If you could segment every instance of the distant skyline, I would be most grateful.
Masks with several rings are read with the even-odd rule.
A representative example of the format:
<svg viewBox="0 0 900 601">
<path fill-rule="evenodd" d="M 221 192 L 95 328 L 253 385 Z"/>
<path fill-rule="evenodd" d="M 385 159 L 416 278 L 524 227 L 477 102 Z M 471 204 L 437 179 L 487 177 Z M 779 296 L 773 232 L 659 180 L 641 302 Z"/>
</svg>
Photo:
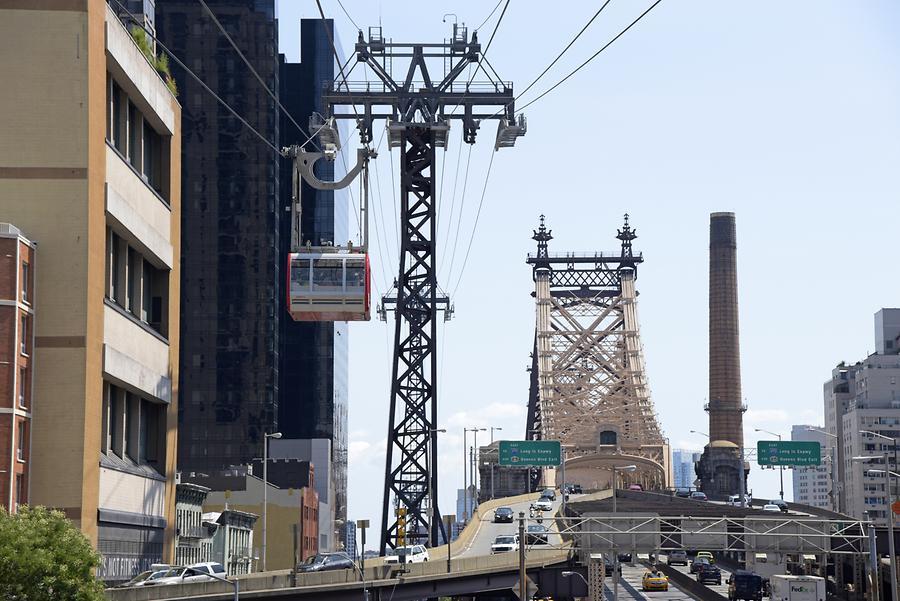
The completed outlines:
<svg viewBox="0 0 900 601">
<path fill-rule="evenodd" d="M 543 212 L 554 235 L 551 252 L 616 249 L 615 231 L 628 211 L 645 259 L 637 274 L 638 306 L 649 381 L 661 424 L 673 447 L 700 450 L 706 441 L 688 430 L 706 430 L 708 215 L 715 210 L 736 212 L 743 389 L 749 408 L 744 420 L 746 446 L 755 447 L 761 427 L 789 437 L 791 424 L 823 424 L 822 385 L 837 362 L 860 360 L 874 350 L 872 317 L 879 308 L 900 305 L 896 260 L 900 145 L 900 7 L 892 2 L 845 3 L 834 1 L 732 3 L 698 0 L 663 3 L 582 71 L 527 110 L 529 133 L 495 158 L 468 263 L 464 259 L 493 146 L 494 126 L 485 123 L 472 150 L 468 179 L 463 176 L 469 150 L 455 126 L 442 165 L 438 248 L 441 284 L 453 292 L 464 262 L 466 269 L 454 296 L 456 318 L 440 328 L 439 427 L 449 429 L 439 440 L 440 511 L 453 513 L 463 465 L 462 427 L 500 425 L 499 438 L 520 438 L 524 434 L 529 362 L 534 323 L 531 274 L 523 259 L 535 248 L 530 235 Z M 392 325 L 376 321 L 350 324 L 350 422 L 349 517 L 380 523 L 392 340 Z M 565 15 L 548 12 L 545 3 L 518 1 L 511 3 L 487 55 L 494 68 L 519 91 L 541 72 L 597 9 L 574 3 Z M 385 36 L 400 40 L 441 40 L 449 36 L 449 10 L 471 26 L 482 22 L 495 4 L 471 1 L 446 4 L 344 0 L 344 7 L 362 28 L 380 22 Z M 382 293 L 397 271 L 396 191 L 398 155 L 382 146 L 373 177 L 373 276 Z M 554 83 L 607 42 L 651 3 L 614 0 L 567 54 L 520 102 L 520 106 Z M 314 4 L 279 2 L 280 51 L 297 61 L 299 18 L 318 18 Z M 336 1 L 322 0 L 326 15 L 335 19 L 339 42 L 348 56 L 357 34 Z M 778 473 L 754 465 L 748 484 L 756 496 L 778 496 Z M 500 9 L 478 34 L 486 45 Z"/>
</svg>

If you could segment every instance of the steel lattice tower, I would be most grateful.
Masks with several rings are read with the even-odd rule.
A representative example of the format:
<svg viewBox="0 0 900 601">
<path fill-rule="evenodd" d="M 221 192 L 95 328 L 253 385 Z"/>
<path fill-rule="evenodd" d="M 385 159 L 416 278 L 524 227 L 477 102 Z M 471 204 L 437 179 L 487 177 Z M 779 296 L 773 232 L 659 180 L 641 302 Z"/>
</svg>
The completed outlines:
<svg viewBox="0 0 900 601">
<path fill-rule="evenodd" d="M 540 228 L 533 233 L 539 251 L 526 259 L 533 267 L 536 307 L 536 331 L 533 355 L 533 369 L 527 428 L 529 438 L 560 440 L 569 450 L 566 469 L 575 482 L 574 470 L 582 470 L 582 481 L 587 478 L 598 480 L 596 486 L 609 479 L 613 465 L 635 464 L 638 470 L 629 476 L 630 481 L 654 488 L 666 486 L 672 477 L 668 443 L 659 427 L 647 382 L 637 316 L 635 281 L 642 254 L 635 255 L 631 245 L 637 234 L 630 226 L 626 214 L 624 226 L 618 232 L 621 250 L 610 253 L 568 253 L 553 255 L 548 252 L 548 242 L 553 238 L 541 215 Z"/>
<path fill-rule="evenodd" d="M 516 118 L 512 84 L 491 76 L 476 34 L 469 39 L 466 28 L 454 25 L 452 38 L 439 43 L 395 43 L 382 37 L 380 28 L 370 28 L 367 40 L 360 31 L 355 50 L 357 62 L 369 66 L 379 81 L 351 82 L 347 76 L 333 82 L 322 94 L 328 118 L 356 120 L 362 143 L 370 144 L 374 119 L 386 120 L 389 148 L 400 148 L 401 214 L 400 266 L 394 293 L 384 298 L 378 312 L 384 318 L 388 310 L 395 311 L 395 333 L 380 550 L 397 545 L 436 542 L 443 525 L 437 508 L 438 482 L 436 465 L 438 392 L 437 373 L 437 313 L 442 310 L 448 318 L 451 308 L 448 298 L 440 292 L 436 272 L 435 214 L 436 148 L 445 148 L 451 120 L 462 121 L 464 142 L 473 144 L 482 120 L 499 120 L 495 149 L 513 146 L 517 137 L 525 134 L 524 116 Z M 456 81 L 470 64 L 487 75 L 488 81 Z M 399 63 L 406 63 L 403 79 L 395 80 L 392 73 Z M 337 106 L 350 107 L 352 112 L 335 113 Z M 441 78 L 432 76 L 441 69 Z M 392 520 L 389 509 L 396 510 Z"/>
</svg>

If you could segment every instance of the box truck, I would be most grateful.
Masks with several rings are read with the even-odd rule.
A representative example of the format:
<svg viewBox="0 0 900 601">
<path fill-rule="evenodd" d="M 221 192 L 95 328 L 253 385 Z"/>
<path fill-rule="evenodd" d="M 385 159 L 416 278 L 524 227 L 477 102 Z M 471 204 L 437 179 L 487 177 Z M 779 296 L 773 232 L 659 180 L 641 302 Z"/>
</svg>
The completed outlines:
<svg viewBox="0 0 900 601">
<path fill-rule="evenodd" d="M 771 595 L 770 601 L 825 601 L 826 595 L 826 584 L 824 578 L 815 576 L 774 575 L 770 576 Z"/>
</svg>

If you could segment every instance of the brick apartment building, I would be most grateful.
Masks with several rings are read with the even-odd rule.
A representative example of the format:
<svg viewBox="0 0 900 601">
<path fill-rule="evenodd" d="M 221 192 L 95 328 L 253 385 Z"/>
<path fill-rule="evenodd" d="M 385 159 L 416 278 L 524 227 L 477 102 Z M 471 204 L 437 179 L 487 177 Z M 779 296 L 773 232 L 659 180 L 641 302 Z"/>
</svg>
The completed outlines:
<svg viewBox="0 0 900 601">
<path fill-rule="evenodd" d="M 35 244 L 26 238 L 20 230 L 11 224 L 0 223 L 0 366 L 0 477 L 0 505 L 13 514 L 19 505 L 28 503 L 31 424 L 32 358 L 34 323 L 34 264 Z"/>
</svg>

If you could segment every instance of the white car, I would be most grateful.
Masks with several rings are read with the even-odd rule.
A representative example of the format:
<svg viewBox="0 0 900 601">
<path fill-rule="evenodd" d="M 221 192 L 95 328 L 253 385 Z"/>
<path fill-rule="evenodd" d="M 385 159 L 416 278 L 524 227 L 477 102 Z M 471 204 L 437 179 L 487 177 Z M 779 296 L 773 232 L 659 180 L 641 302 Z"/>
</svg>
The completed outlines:
<svg viewBox="0 0 900 601">
<path fill-rule="evenodd" d="M 778 505 L 772 504 L 765 504 L 762 508 L 763 511 L 770 512 L 781 513 L 781 509 Z"/>
<path fill-rule="evenodd" d="M 429 561 L 429 554 L 427 549 L 422 545 L 412 545 L 410 546 L 398 547 L 384 557 L 384 564 L 417 563 L 423 563 Z"/>
<path fill-rule="evenodd" d="M 226 571 L 222 564 L 215 562 L 206 562 L 184 567 L 172 567 L 167 574 L 156 581 L 156 585 L 170 585 L 197 582 L 206 582 L 216 580 L 210 574 L 222 579 L 226 578 Z"/>
<path fill-rule="evenodd" d="M 496 537 L 494 542 L 491 547 L 491 554 L 495 554 L 499 553 L 517 551 L 519 547 L 517 535 L 502 535 Z"/>
<path fill-rule="evenodd" d="M 535 510 L 544 511 L 548 511 L 548 512 L 553 510 L 553 503 L 549 499 L 543 498 L 534 502 L 533 506 Z"/>
</svg>

